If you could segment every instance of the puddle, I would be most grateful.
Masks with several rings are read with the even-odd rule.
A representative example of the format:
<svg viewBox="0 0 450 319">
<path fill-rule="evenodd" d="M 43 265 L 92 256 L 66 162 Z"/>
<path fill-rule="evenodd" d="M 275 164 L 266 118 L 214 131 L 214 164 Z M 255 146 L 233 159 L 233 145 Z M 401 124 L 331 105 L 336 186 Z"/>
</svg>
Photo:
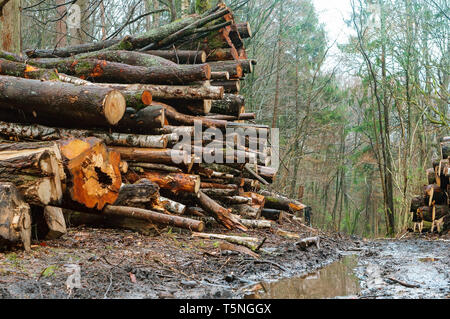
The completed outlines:
<svg viewBox="0 0 450 319">
<path fill-rule="evenodd" d="M 286 278 L 278 281 L 269 283 L 265 282 L 259 283 L 263 289 L 251 294 L 246 295 L 244 299 L 258 299 L 262 298 L 266 299 L 319 299 L 340 297 L 356 295 L 360 292 L 359 281 L 352 270 L 357 266 L 358 259 L 356 255 L 342 257 L 342 259 L 323 268 L 314 273 L 309 274 L 301 277 Z"/>
</svg>

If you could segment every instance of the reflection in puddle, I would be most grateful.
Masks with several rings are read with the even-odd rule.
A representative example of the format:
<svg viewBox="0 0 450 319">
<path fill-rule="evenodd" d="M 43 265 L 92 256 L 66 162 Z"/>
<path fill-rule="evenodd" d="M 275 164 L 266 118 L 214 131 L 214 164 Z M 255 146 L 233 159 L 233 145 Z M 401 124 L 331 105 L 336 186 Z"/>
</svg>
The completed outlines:
<svg viewBox="0 0 450 319">
<path fill-rule="evenodd" d="M 246 299 L 257 299 L 261 298 L 276 299 L 310 299 L 333 298 L 339 296 L 348 296 L 358 294 L 360 288 L 358 278 L 354 275 L 353 270 L 357 264 L 357 256 L 346 256 L 340 260 L 326 267 L 321 269 L 315 273 L 300 277 L 288 278 L 279 281 L 268 283 L 261 283 L 263 290 L 245 296 Z"/>
</svg>

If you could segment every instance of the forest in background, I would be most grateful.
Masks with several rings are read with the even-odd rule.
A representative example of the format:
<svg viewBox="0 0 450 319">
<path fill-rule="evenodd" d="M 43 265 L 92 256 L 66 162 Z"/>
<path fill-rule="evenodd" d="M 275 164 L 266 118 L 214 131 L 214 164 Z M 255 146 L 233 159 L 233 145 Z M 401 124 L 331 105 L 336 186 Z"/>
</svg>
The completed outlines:
<svg viewBox="0 0 450 319">
<path fill-rule="evenodd" d="M 250 21 L 253 37 L 245 46 L 249 57 L 258 61 L 255 71 L 246 77 L 242 93 L 246 99 L 246 111 L 257 113 L 257 122 L 280 128 L 280 170 L 272 188 L 295 198 L 303 188 L 302 201 L 313 208 L 312 224 L 316 227 L 370 237 L 394 235 L 404 230 L 410 219 L 409 207 L 411 196 L 420 193 L 426 181 L 425 169 L 431 166 L 432 159 L 438 157 L 439 138 L 449 133 L 450 118 L 449 101 L 449 8 L 446 0 L 381 0 L 367 1 L 351 0 L 352 14 L 346 23 L 353 31 L 346 44 L 339 44 L 339 54 L 330 57 L 335 40 L 329 37 L 319 19 L 313 0 L 239 0 L 226 2 L 233 10 L 239 21 Z M 2 28 L 17 28 L 17 38 L 1 40 L 17 43 L 17 51 L 38 48 L 54 48 L 141 33 L 179 18 L 206 3 L 200 0 L 12 0 L 7 4 L 11 9 L 0 18 Z M 75 2 L 81 9 L 81 27 L 73 29 L 67 9 Z"/>
</svg>

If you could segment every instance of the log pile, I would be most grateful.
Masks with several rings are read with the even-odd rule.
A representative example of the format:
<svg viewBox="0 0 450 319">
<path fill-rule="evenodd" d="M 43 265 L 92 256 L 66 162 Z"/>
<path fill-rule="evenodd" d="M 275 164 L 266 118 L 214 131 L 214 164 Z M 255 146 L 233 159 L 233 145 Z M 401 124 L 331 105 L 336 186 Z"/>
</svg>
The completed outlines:
<svg viewBox="0 0 450 319">
<path fill-rule="evenodd" d="M 22 241 L 27 250 L 30 245 L 30 218 L 37 229 L 38 237 L 50 239 L 63 235 L 68 227 L 79 224 L 126 228 L 144 232 L 155 226 L 172 226 L 202 233 L 207 219 L 212 218 L 226 229 L 245 231 L 250 227 L 267 227 L 286 217 L 300 216 L 305 204 L 261 189 L 274 181 L 276 172 L 271 166 L 270 131 L 268 126 L 245 122 L 256 118 L 254 113 L 245 113 L 245 98 L 239 94 L 242 79 L 252 71 L 256 61 L 247 58 L 242 39 L 252 37 L 249 23 L 237 23 L 230 10 L 223 3 L 204 13 L 188 16 L 140 35 L 63 48 L 27 50 L 22 56 L 0 51 L 0 220 L 7 228 L 0 228 L 0 239 L 12 242 Z"/>
<path fill-rule="evenodd" d="M 435 229 L 438 233 L 450 229 L 450 199 L 449 201 L 450 185 L 449 181 L 450 175 L 450 137 L 443 137 L 440 142 L 440 159 L 432 161 L 432 167 L 426 170 L 428 185 L 424 185 L 422 194 L 412 198 L 410 207 L 410 211 L 413 215 L 414 231 L 416 230 L 416 226 L 419 226 L 419 232 L 423 230 L 433 232 Z"/>
</svg>

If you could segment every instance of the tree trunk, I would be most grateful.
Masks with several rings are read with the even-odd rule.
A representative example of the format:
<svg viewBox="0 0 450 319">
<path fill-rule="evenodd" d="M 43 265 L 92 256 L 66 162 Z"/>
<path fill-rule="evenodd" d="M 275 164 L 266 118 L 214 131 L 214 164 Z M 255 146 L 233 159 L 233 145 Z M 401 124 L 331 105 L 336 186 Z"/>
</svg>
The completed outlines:
<svg viewBox="0 0 450 319">
<path fill-rule="evenodd" d="M 64 181 L 65 176 L 61 164 L 61 155 L 58 149 L 54 143 L 47 144 L 43 145 L 38 143 L 11 143 L 7 144 L 0 144 L 0 180 L 14 183 L 26 202 L 37 205 L 60 204 L 63 194 L 61 181 Z"/>
<path fill-rule="evenodd" d="M 169 173 L 154 171 L 145 171 L 138 174 L 139 177 L 147 179 L 158 185 L 161 189 L 165 189 L 169 190 L 174 193 L 183 192 L 194 193 L 198 193 L 200 186 L 200 177 L 196 175 L 192 175 L 180 173 Z M 134 182 L 136 178 L 134 174 L 127 174 L 126 176 L 129 181 Z"/>
<path fill-rule="evenodd" d="M 139 208 L 128 207 L 120 206 L 115 206 L 107 205 L 103 210 L 101 214 L 112 216 L 118 216 L 129 217 L 137 219 L 149 221 L 160 225 L 177 227 L 187 229 L 194 231 L 200 231 L 200 232 L 204 230 L 204 222 L 183 217 L 158 213 L 153 211 Z"/>
<path fill-rule="evenodd" d="M 133 133 L 141 133 L 146 134 L 152 132 L 152 130 L 157 129 L 164 127 L 166 115 L 165 109 L 160 105 L 152 105 L 139 110 L 138 111 L 131 107 L 126 108 L 125 112 L 122 118 L 115 127 L 116 130 Z"/>
<path fill-rule="evenodd" d="M 106 145 L 119 146 L 140 147 L 161 148 L 165 148 L 169 140 L 174 141 L 174 137 L 167 135 L 141 135 L 121 133 L 110 133 L 97 131 L 76 129 L 68 129 L 43 126 L 35 124 L 33 125 L 20 124 L 0 121 L 0 134 L 10 138 L 12 137 L 20 139 L 48 141 L 62 139 L 70 137 L 75 137 L 80 138 L 92 136 L 102 139 Z M 176 140 L 178 140 L 178 135 L 176 135 Z"/>
<path fill-rule="evenodd" d="M 144 53 L 160 57 L 169 60 L 178 64 L 202 64 L 206 62 L 206 54 L 204 51 L 186 50 L 150 50 L 148 51 L 144 51 Z"/>
<path fill-rule="evenodd" d="M 66 125 L 70 125 L 97 126 L 101 125 L 108 126 L 117 124 L 124 114 L 125 110 L 125 98 L 119 91 L 107 88 L 103 88 L 94 86 L 75 86 L 71 84 L 50 81 L 46 82 L 5 76 L 0 76 L 0 109 L 17 111 L 22 110 L 32 122 L 44 122 L 59 126 Z"/>
<path fill-rule="evenodd" d="M 190 157 L 188 153 L 184 151 L 179 150 L 165 149 L 141 148 L 125 147 L 114 146 L 110 148 L 120 154 L 122 159 L 137 162 L 152 163 L 172 165 L 173 164 L 179 165 L 180 164 L 186 164 L 190 162 Z"/>
<path fill-rule="evenodd" d="M 53 80 L 57 80 L 59 79 L 58 75 L 55 71 L 51 70 L 44 69 L 40 69 L 36 67 L 22 63 L 15 62 L 3 59 L 0 59 L 0 75 L 6 75 L 31 79 Z"/>
<path fill-rule="evenodd" d="M 436 205 L 435 208 L 435 219 L 439 219 L 444 216 L 448 214 L 449 214 L 449 209 L 448 205 Z M 433 207 L 431 206 L 423 206 L 419 208 L 419 213 L 420 211 L 423 215 L 423 220 L 430 222 L 432 221 L 432 217 Z"/>
<path fill-rule="evenodd" d="M 119 195 L 113 205 L 118 206 L 125 206 L 141 208 L 150 208 L 154 205 L 158 205 L 159 193 L 159 186 L 151 181 L 147 179 L 141 179 L 132 184 L 126 184 L 122 185 L 119 191 Z"/>
<path fill-rule="evenodd" d="M 217 61 L 213 62 L 208 62 L 208 66 L 209 64 L 212 72 L 228 72 L 229 74 L 230 79 L 238 79 L 243 77 L 244 73 L 242 65 L 238 62 L 230 61 Z"/>
<path fill-rule="evenodd" d="M 122 182 L 120 170 L 120 154 L 116 152 L 108 150 L 100 139 L 93 137 L 82 139 L 72 138 L 58 141 L 59 146 L 63 159 L 68 182 L 68 187 L 67 191 L 71 200 L 76 202 L 86 207 L 101 210 L 105 205 L 114 203 L 117 199 Z"/>
<path fill-rule="evenodd" d="M 30 207 L 24 200 L 14 184 L 7 182 L 0 182 L 0 246 L 7 245 L 17 242 L 22 242 L 25 250 L 28 251 L 32 248 L 30 246 L 31 240 L 31 224 Z"/>
<path fill-rule="evenodd" d="M 228 210 L 221 206 L 201 191 L 199 191 L 198 203 L 202 208 L 213 216 L 217 221 L 228 229 L 233 229 L 237 228 L 243 231 L 247 231 L 247 228 L 241 224 L 238 217 L 234 215 Z"/>
<path fill-rule="evenodd" d="M 229 115 L 240 117 L 238 116 L 245 111 L 245 101 L 243 96 L 225 93 L 222 100 L 216 100 L 212 102 L 212 106 L 210 111 L 213 113 Z"/>
<path fill-rule="evenodd" d="M 39 206 L 32 206 L 32 221 L 34 232 L 38 239 L 45 239 L 47 240 L 56 239 L 62 236 L 67 233 L 66 225 L 63 213 L 61 208 L 52 206 L 47 206 L 43 207 Z"/>
<path fill-rule="evenodd" d="M 79 60 L 71 58 L 60 61 L 51 59 L 31 61 L 33 65 L 45 68 L 56 68 L 58 72 L 76 76 L 82 79 L 92 79 L 98 82 L 117 83 L 127 83 L 134 84 L 138 83 L 147 84 L 185 84 L 200 81 L 210 80 L 211 76 L 211 67 L 207 64 L 185 65 L 180 66 L 178 65 L 172 67 L 168 66 L 153 66 L 149 67 L 132 65 L 95 59 L 83 59 Z"/>
</svg>

